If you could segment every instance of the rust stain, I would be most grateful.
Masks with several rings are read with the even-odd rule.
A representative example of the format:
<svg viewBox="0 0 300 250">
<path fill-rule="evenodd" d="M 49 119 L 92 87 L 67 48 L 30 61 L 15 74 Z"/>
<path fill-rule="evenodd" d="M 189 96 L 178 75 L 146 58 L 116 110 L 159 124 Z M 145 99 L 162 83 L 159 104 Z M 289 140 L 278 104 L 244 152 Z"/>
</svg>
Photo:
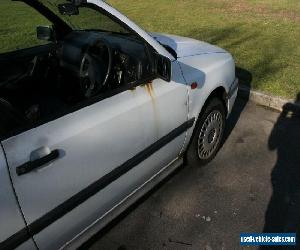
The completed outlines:
<svg viewBox="0 0 300 250">
<path fill-rule="evenodd" d="M 159 137 L 159 114 L 156 103 L 155 98 L 155 94 L 152 80 L 151 82 L 141 85 L 141 87 L 145 87 L 146 90 L 149 95 L 150 95 L 152 103 L 154 117 L 155 127 L 155 132 L 158 139 Z"/>
<path fill-rule="evenodd" d="M 155 100 L 155 96 L 153 87 L 152 82 L 151 80 L 151 82 L 144 84 L 146 85 L 141 85 L 142 87 L 146 87 L 146 90 L 150 96 L 153 101 Z"/>
</svg>

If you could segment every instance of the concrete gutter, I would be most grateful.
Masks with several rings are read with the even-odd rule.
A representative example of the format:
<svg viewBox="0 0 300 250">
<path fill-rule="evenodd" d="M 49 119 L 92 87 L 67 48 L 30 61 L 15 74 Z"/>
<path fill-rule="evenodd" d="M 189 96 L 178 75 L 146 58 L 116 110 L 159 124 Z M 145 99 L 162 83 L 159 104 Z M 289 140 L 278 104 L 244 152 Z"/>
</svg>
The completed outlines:
<svg viewBox="0 0 300 250">
<path fill-rule="evenodd" d="M 288 103 L 295 105 L 295 107 L 300 109 L 300 103 L 294 103 L 296 102 L 292 99 L 286 99 L 279 97 L 266 94 L 256 91 L 252 90 L 245 86 L 240 85 L 239 88 L 239 95 L 241 98 L 250 100 L 259 105 L 267 107 L 281 112 L 284 105 Z"/>
</svg>

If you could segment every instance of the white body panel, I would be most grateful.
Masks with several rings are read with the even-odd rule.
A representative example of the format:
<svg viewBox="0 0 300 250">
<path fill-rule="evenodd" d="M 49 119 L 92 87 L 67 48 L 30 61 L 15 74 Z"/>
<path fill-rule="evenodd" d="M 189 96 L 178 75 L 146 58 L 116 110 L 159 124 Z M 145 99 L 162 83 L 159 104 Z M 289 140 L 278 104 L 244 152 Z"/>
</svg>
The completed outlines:
<svg viewBox="0 0 300 250">
<path fill-rule="evenodd" d="M 212 92 L 219 87 L 224 88 L 225 92 L 228 93 L 231 85 L 235 79 L 235 74 L 231 73 L 235 71 L 235 67 L 234 62 L 231 55 L 227 53 L 218 53 L 214 54 L 210 54 L 194 56 L 190 57 L 180 58 L 179 61 L 181 68 L 186 80 L 187 84 L 190 85 L 194 82 L 197 82 L 198 86 L 195 90 L 189 90 L 189 117 L 196 117 L 197 120 L 205 103 Z M 233 97 L 227 101 L 227 111 L 229 116 L 233 104 L 237 94 L 237 90 L 236 90 Z M 191 138 L 194 127 L 192 127 L 188 132 L 187 140 L 188 142 Z M 184 150 L 185 150 L 188 144 L 186 142 Z M 199 69 L 201 70 L 194 70 Z"/>
<path fill-rule="evenodd" d="M 192 56 L 204 54 L 222 53 L 226 53 L 226 51 L 218 47 L 212 45 L 205 42 L 196 40 L 191 38 L 182 37 L 173 35 L 156 33 L 150 33 L 150 35 L 162 44 L 165 44 L 171 47 L 177 53 L 177 57 L 179 58 Z"/>
<path fill-rule="evenodd" d="M 151 34 L 154 38 L 161 43 L 169 46 L 176 51 L 178 58 L 177 58 L 189 90 L 189 101 L 188 99 L 189 107 L 189 118 L 195 117 L 197 119 L 204 105 L 208 98 L 215 89 L 222 87 L 227 95 L 228 94 L 232 85 L 235 80 L 235 64 L 233 58 L 229 53 L 222 49 L 204 42 L 198 41 L 194 39 L 166 34 L 152 33 Z M 226 100 L 227 112 L 229 115 L 237 95 L 237 88 L 230 98 Z M 185 150 L 191 137 L 194 127 L 192 127 L 187 134 L 187 138 L 184 149 Z M 197 88 L 192 90 L 190 87 L 195 81 L 197 84 Z"/>
</svg>

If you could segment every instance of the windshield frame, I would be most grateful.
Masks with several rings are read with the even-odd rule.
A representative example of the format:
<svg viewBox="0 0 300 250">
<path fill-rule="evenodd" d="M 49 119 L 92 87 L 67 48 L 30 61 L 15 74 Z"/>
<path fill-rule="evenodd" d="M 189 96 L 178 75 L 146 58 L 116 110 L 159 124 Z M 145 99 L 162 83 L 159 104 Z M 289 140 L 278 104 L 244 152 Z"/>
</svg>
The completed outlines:
<svg viewBox="0 0 300 250">
<path fill-rule="evenodd" d="M 116 23 L 121 27 L 129 33 L 118 32 L 106 30 L 103 30 L 99 29 L 99 32 L 103 32 L 114 33 L 125 35 L 128 34 L 128 36 L 132 36 L 133 34 L 136 38 L 140 38 L 141 39 L 138 33 L 132 29 L 127 25 L 123 22 L 99 6 L 92 3 L 87 2 L 80 4 L 79 8 L 89 8 L 94 10 L 98 12 Z M 72 28 L 73 31 L 97 31 L 97 29 L 74 29 Z"/>
<path fill-rule="evenodd" d="M 168 58 L 172 61 L 174 61 L 177 59 L 170 53 L 143 29 L 109 4 L 100 0 L 85 0 L 86 4 L 90 4 L 100 12 L 118 23 L 126 29 L 130 31 L 138 39 L 147 44 L 151 47 L 159 54 Z M 74 30 L 67 24 L 64 21 L 38 0 L 12 0 L 15 1 L 20 1 L 25 3 L 32 7 L 53 23 L 54 27 L 56 31 L 56 39 L 59 40 L 63 38 Z"/>
<path fill-rule="evenodd" d="M 63 18 L 59 16 L 52 10 L 40 0 L 12 0 L 15 1 L 19 1 L 23 2 L 36 10 L 53 24 L 55 29 L 57 38 L 61 39 L 73 31 L 89 31 L 92 29 L 75 29 L 63 19 Z M 87 1 L 80 4 L 79 8 L 89 8 L 94 10 L 105 16 L 122 27 L 124 30 L 128 31 L 128 36 L 133 36 L 140 39 L 144 41 L 136 31 L 131 28 L 119 19 L 101 7 L 93 3 Z M 115 33 L 112 31 L 104 30 L 100 32 Z M 120 33 L 125 35 L 126 33 Z"/>
<path fill-rule="evenodd" d="M 18 1 L 23 2 L 29 6 L 33 8 L 50 21 L 54 26 L 57 34 L 56 33 L 58 39 L 59 38 L 63 37 L 73 31 L 73 29 L 52 11 L 46 6 L 41 2 L 37 0 L 12 0 L 14 1 Z"/>
</svg>

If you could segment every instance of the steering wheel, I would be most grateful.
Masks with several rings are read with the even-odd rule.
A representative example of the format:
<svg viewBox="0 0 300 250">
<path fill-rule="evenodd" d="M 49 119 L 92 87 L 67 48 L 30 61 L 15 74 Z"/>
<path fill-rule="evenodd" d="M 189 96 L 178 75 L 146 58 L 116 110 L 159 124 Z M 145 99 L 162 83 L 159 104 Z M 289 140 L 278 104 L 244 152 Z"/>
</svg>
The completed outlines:
<svg viewBox="0 0 300 250">
<path fill-rule="evenodd" d="M 95 42 L 87 47 L 81 61 L 80 68 L 80 88 L 84 97 L 89 98 L 96 95 L 106 86 L 108 78 L 110 74 L 112 66 L 112 51 L 110 46 L 108 42 L 104 39 L 100 39 Z"/>
</svg>

